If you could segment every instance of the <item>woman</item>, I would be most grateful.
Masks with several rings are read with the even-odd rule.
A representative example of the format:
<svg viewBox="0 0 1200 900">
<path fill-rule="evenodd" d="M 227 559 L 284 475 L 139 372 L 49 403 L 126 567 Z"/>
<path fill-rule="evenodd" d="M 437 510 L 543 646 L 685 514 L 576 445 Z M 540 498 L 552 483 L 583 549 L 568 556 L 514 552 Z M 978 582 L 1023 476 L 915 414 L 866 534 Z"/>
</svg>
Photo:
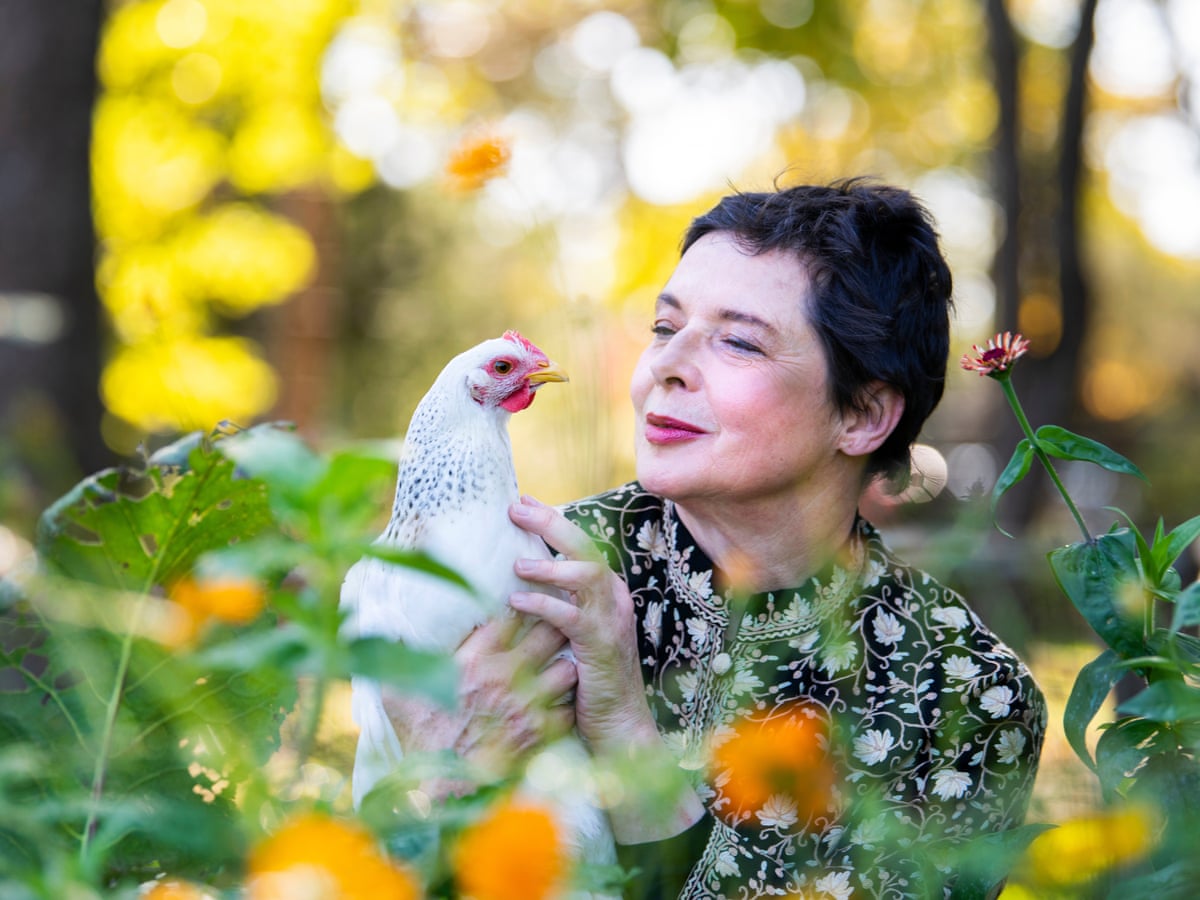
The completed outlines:
<svg viewBox="0 0 1200 900">
<path fill-rule="evenodd" d="M 668 756 L 692 778 L 673 781 L 671 791 L 628 791 L 611 812 L 614 833 L 642 874 L 632 893 L 641 896 L 941 896 L 953 848 L 972 836 L 1020 824 L 1032 785 L 1045 725 L 1044 703 L 1028 671 L 953 592 L 895 558 L 857 511 L 858 498 L 873 477 L 907 471 L 909 447 L 942 394 L 947 355 L 951 280 L 926 211 L 905 191 L 856 181 L 726 197 L 687 231 L 680 262 L 657 301 L 651 340 L 633 374 L 631 394 L 637 417 L 637 481 L 558 511 L 526 499 L 511 510 L 512 520 L 560 551 L 558 560 L 518 562 L 518 575 L 569 592 L 571 602 L 540 593 L 513 594 L 511 606 L 544 622 L 513 648 L 504 625 L 481 628 L 460 649 L 465 690 L 482 698 L 504 723 L 499 733 L 465 719 L 443 724 L 436 740 L 470 754 L 503 743 L 515 750 L 532 742 L 542 723 L 532 711 L 574 686 L 574 723 L 599 758 Z M 553 661 L 522 692 L 509 690 L 516 668 L 543 665 L 559 648 L 564 635 L 577 662 Z M 774 778 L 747 790 L 738 757 L 748 754 Z"/>
</svg>

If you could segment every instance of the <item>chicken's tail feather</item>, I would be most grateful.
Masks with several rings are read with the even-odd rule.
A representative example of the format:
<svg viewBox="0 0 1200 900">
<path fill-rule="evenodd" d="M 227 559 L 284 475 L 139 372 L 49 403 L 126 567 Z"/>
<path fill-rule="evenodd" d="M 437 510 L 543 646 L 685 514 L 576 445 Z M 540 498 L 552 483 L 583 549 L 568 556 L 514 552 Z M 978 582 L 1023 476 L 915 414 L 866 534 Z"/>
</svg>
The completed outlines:
<svg viewBox="0 0 1200 900">
<path fill-rule="evenodd" d="M 371 679 L 357 677 L 352 679 L 351 709 L 353 718 L 360 730 L 352 779 L 353 806 L 358 809 L 367 793 L 381 780 L 395 771 L 403 761 L 403 751 L 395 731 L 384 710 L 379 684 Z"/>
</svg>

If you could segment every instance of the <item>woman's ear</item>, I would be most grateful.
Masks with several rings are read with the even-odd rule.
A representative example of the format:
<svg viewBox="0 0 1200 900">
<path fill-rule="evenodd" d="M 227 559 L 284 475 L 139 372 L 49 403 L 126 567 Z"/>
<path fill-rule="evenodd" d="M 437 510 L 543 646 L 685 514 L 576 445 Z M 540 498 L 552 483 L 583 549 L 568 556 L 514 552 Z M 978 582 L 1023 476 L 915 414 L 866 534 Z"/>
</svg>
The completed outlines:
<svg viewBox="0 0 1200 900">
<path fill-rule="evenodd" d="M 862 393 L 862 409 L 848 411 L 842 418 L 842 431 L 838 446 L 841 451 L 850 456 L 867 456 L 880 447 L 895 428 L 905 409 L 904 397 L 893 385 L 880 381 L 875 381 L 865 387 Z"/>
</svg>

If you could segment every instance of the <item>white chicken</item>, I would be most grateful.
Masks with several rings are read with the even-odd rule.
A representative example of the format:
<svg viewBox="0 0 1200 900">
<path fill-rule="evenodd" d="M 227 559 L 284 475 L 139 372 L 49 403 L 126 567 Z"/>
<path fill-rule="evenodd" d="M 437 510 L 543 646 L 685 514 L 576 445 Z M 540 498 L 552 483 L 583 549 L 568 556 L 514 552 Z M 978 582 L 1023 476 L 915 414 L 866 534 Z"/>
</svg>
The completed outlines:
<svg viewBox="0 0 1200 900">
<path fill-rule="evenodd" d="M 391 519 L 378 541 L 399 548 L 419 550 L 461 574 L 474 587 L 474 595 L 442 579 L 370 557 L 363 558 L 345 575 L 341 603 L 347 614 L 344 627 L 356 636 L 381 636 L 419 650 L 452 652 L 474 628 L 507 608 L 507 598 L 513 591 L 537 589 L 513 574 L 516 558 L 548 558 L 549 552 L 543 541 L 510 523 L 507 508 L 519 498 L 508 428 L 510 414 L 528 408 L 541 384 L 567 380 L 538 347 L 511 330 L 502 337 L 484 342 L 450 360 L 415 410 L 405 440 Z M 352 715 L 360 730 L 352 782 L 355 807 L 378 781 L 397 769 L 404 751 L 384 709 L 379 684 L 361 676 L 352 681 Z M 585 797 L 559 797 L 558 814 L 568 843 L 581 860 L 599 863 L 615 863 L 615 850 L 604 814 Z M 571 765 L 587 760 L 586 749 L 573 736 L 546 750 Z"/>
</svg>

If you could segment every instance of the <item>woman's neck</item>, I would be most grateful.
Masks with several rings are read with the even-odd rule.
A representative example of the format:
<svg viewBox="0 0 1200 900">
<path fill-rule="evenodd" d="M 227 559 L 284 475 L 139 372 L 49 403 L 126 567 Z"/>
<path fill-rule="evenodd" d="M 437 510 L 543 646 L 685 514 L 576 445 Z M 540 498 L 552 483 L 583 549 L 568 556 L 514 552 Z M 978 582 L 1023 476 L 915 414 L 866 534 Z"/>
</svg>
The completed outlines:
<svg viewBox="0 0 1200 900">
<path fill-rule="evenodd" d="M 690 500 L 675 504 L 680 518 L 697 544 L 713 562 L 719 582 L 741 593 L 750 594 L 795 587 L 821 569 L 847 543 L 856 515 L 857 503 L 848 503 L 845 495 L 831 497 L 823 492 L 817 497 L 765 501 L 734 506 L 727 501 L 710 504 Z"/>
</svg>

